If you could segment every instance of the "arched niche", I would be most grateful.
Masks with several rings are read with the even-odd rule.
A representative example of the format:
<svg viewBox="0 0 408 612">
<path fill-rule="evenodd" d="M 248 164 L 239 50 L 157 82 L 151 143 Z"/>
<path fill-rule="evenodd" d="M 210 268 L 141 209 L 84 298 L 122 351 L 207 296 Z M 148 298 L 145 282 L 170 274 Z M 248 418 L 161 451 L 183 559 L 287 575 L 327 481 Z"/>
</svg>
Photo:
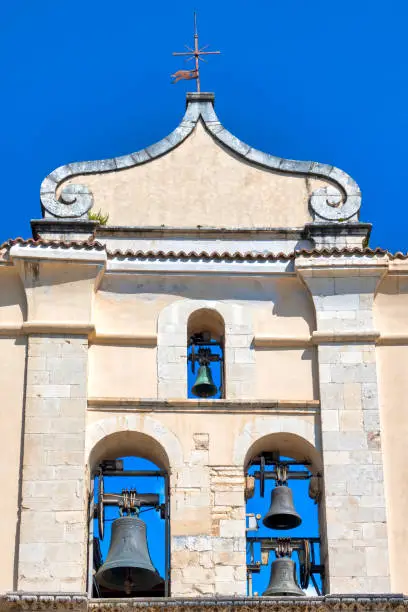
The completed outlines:
<svg viewBox="0 0 408 612">
<path fill-rule="evenodd" d="M 279 450 L 281 455 L 291 457 L 299 461 L 305 461 L 310 462 L 309 469 L 314 475 L 322 472 L 322 458 L 320 452 L 307 440 L 299 435 L 287 432 L 276 432 L 261 437 L 254 442 L 247 451 L 244 462 L 244 469 L 246 469 L 252 458 L 263 452 L 271 452 Z"/>
<path fill-rule="evenodd" d="M 133 413 L 124 415 L 111 415 L 97 420 L 88 425 L 86 434 L 87 464 L 91 470 L 97 464 L 95 459 L 106 446 L 107 451 L 111 453 L 116 452 L 119 448 L 130 449 L 133 455 L 139 444 L 142 452 L 147 453 L 144 457 L 163 466 L 169 473 L 174 469 L 184 464 L 183 453 L 180 441 L 174 433 L 158 420 L 147 415 Z"/>
<path fill-rule="evenodd" d="M 273 584 L 273 588 L 277 587 L 277 582 L 270 582 L 275 562 L 276 547 L 281 538 L 286 538 L 291 551 L 291 561 L 296 563 L 296 585 L 301 592 L 311 595 L 320 595 L 325 592 L 326 582 L 323 568 L 326 564 L 327 552 L 325 514 L 323 500 L 322 456 L 320 452 L 309 440 L 298 434 L 285 431 L 274 432 L 257 437 L 249 444 L 243 459 L 244 472 L 246 476 L 246 513 L 248 520 L 247 542 L 247 562 L 249 595 L 255 591 L 262 595 L 270 595 L 269 587 Z M 305 566 L 301 560 L 301 555 L 306 551 L 313 570 L 308 581 L 304 582 Z M 261 564 L 256 566 L 257 560 Z"/>
<path fill-rule="evenodd" d="M 91 452 L 89 462 L 92 473 L 102 460 L 111 459 L 115 459 L 120 456 L 131 456 L 136 455 L 139 457 L 150 460 L 163 470 L 170 471 L 170 464 L 168 456 L 162 445 L 152 437 L 143 433 L 136 431 L 119 431 L 106 436 L 99 441 L 94 447 Z"/>
<path fill-rule="evenodd" d="M 160 436 L 169 446 L 177 449 L 177 439 L 156 421 L 148 428 L 149 418 L 141 420 L 146 430 L 152 429 L 152 435 L 133 429 L 128 429 L 126 420 L 119 418 L 116 423 L 116 429 L 120 423 L 123 430 L 101 435 L 103 431 L 109 430 L 109 422 L 94 428 L 93 435 L 98 437 L 89 454 L 89 494 L 90 502 L 89 525 L 88 592 L 91 596 L 100 598 L 123 597 L 157 597 L 168 596 L 170 592 L 169 571 L 170 545 L 169 500 L 171 459 L 165 447 L 155 438 Z M 110 576 L 107 561 L 112 562 L 111 549 L 115 541 L 115 561 L 121 557 L 117 554 L 118 540 L 111 529 L 126 530 L 128 546 L 147 547 L 142 556 L 150 568 L 140 580 L 130 581 L 133 586 L 133 591 L 126 591 L 126 581 Z M 136 568 L 134 577 L 147 566 L 141 564 L 138 569 L 137 560 L 132 568 Z M 129 523 L 130 519 L 138 521 L 140 536 L 135 536 L 136 523 Z M 120 576 L 131 570 L 124 566 L 119 571 Z M 132 493 L 136 496 L 132 506 Z M 177 462 L 180 457 L 174 458 Z"/>
<path fill-rule="evenodd" d="M 157 355 L 158 377 L 158 397 L 162 399 L 175 399 L 187 397 L 187 372 L 186 363 L 187 353 L 186 340 L 189 327 L 193 329 L 200 317 L 200 311 L 204 311 L 208 317 L 207 321 L 214 333 L 220 333 L 221 321 L 225 322 L 225 368 L 225 399 L 253 399 L 255 392 L 255 359 L 253 341 L 253 327 L 251 310 L 241 304 L 224 301 L 183 299 L 175 301 L 164 308 L 158 318 L 158 338 Z M 237 350 L 239 350 L 239 359 L 235 359 Z"/>
<path fill-rule="evenodd" d="M 197 396 L 201 398 L 211 397 L 213 399 L 225 398 L 225 348 L 224 344 L 225 336 L 225 325 L 223 317 L 214 309 L 202 308 L 191 313 L 187 322 L 186 348 L 187 352 L 187 376 L 188 396 Z M 199 372 L 205 372 L 205 383 L 198 388 L 194 386 Z"/>
<path fill-rule="evenodd" d="M 190 337 L 193 333 L 208 332 L 214 340 L 223 341 L 225 333 L 225 323 L 223 318 L 220 313 L 216 310 L 208 308 L 199 308 L 191 313 L 188 319 L 187 326 L 187 336 Z"/>
</svg>

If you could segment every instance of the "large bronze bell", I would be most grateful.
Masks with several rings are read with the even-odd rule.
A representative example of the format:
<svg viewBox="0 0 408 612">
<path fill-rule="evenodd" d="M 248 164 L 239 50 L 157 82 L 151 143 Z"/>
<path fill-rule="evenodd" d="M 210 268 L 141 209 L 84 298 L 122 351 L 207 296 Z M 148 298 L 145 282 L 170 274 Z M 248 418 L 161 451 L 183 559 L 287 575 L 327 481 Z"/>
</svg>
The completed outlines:
<svg viewBox="0 0 408 612">
<path fill-rule="evenodd" d="M 301 590 L 296 581 L 296 566 L 294 561 L 288 557 L 276 558 L 272 563 L 270 581 L 268 586 L 262 596 L 305 596 L 305 593 Z"/>
<path fill-rule="evenodd" d="M 117 518 L 113 523 L 110 546 L 105 563 L 98 570 L 95 577 L 99 585 L 114 591 L 124 592 L 129 595 L 135 592 L 149 591 L 163 581 L 152 563 L 148 548 L 146 534 L 146 524 L 138 518 L 131 516 Z"/>
<path fill-rule="evenodd" d="M 207 365 L 201 365 L 199 368 L 196 381 L 192 388 L 192 393 L 198 397 L 205 398 L 214 396 L 217 392 L 217 388 L 214 384 L 210 367 Z"/>
<path fill-rule="evenodd" d="M 281 530 L 293 529 L 301 524 L 302 520 L 300 516 L 296 511 L 294 507 L 292 493 L 291 489 L 285 485 L 278 485 L 272 490 L 270 507 L 267 513 L 263 519 L 263 524 L 267 527 L 272 529 Z"/>
</svg>

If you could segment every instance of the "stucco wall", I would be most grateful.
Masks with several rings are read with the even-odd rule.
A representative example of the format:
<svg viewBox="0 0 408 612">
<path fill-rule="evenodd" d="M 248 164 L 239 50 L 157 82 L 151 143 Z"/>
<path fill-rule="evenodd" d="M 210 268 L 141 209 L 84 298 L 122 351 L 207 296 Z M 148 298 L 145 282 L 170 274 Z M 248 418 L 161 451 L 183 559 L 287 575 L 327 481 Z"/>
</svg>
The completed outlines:
<svg viewBox="0 0 408 612">
<path fill-rule="evenodd" d="M 0 583 L 0 592 L 11 590 L 15 587 L 14 579 L 15 569 L 14 565 L 15 559 L 19 504 L 20 471 L 21 465 L 21 445 L 25 374 L 26 338 L 0 337 L 0 347 L 2 358 L 2 364 L 0 370 L 0 429 L 2 442 L 0 446 L 0 480 L 2 489 L 1 506 L 0 537 L 1 560 Z"/>
<path fill-rule="evenodd" d="M 286 227 L 301 226 L 310 219 L 307 206 L 310 193 L 316 188 L 326 185 L 324 181 L 307 179 L 301 176 L 284 175 L 262 169 L 241 160 L 216 143 L 199 123 L 192 134 L 178 147 L 159 159 L 122 171 L 91 175 L 78 175 L 62 184 L 76 183 L 85 185 L 93 192 L 95 209 L 109 214 L 109 225 L 146 226 L 176 226 L 181 227 L 202 225 L 222 227 Z"/>
<path fill-rule="evenodd" d="M 157 398 L 157 371 L 156 358 L 157 352 L 155 347 L 102 345 L 89 347 L 88 396 L 93 397 Z"/>
<path fill-rule="evenodd" d="M 302 400 L 318 399 L 317 370 L 317 362 L 315 349 L 288 349 L 276 347 L 272 349 L 257 349 L 255 353 L 256 373 L 256 399 L 266 399 L 270 398 L 296 400 Z"/>
<path fill-rule="evenodd" d="M 0 336 L 0 349 L 2 357 L 0 372 L 0 428 L 2 443 L 0 447 L 0 479 L 2 490 L 0 532 L 1 566 L 0 577 L 0 592 L 13 589 L 16 544 L 18 516 L 18 501 L 20 481 L 21 452 L 22 421 L 24 398 L 25 368 L 26 354 L 26 337 L 15 337 L 9 336 Z M 0 268 L 0 325 L 18 325 L 22 322 L 26 308 L 23 287 L 17 271 L 13 267 L 4 266 Z"/>
<path fill-rule="evenodd" d="M 235 308 L 228 322 L 224 317 L 226 327 L 226 369 L 237 359 L 237 367 L 247 368 L 247 383 L 252 362 L 256 361 L 256 381 L 250 391 L 251 398 L 308 400 L 317 397 L 316 384 L 313 380 L 316 361 L 315 351 L 311 349 L 253 349 L 254 336 L 290 336 L 309 337 L 314 324 L 313 305 L 303 285 L 295 278 L 206 278 L 135 276 L 110 273 L 105 278 L 95 298 L 94 317 L 97 333 L 115 334 L 158 334 L 159 348 L 163 329 L 169 331 L 169 324 L 174 326 L 169 349 L 158 356 L 154 347 L 138 346 L 136 341 L 129 346 L 92 346 L 90 352 L 89 395 L 95 397 L 154 398 L 158 396 L 157 377 L 165 367 L 173 369 L 175 342 L 180 343 L 182 367 L 186 371 L 187 319 L 190 313 L 201 308 L 219 309 L 221 316 Z M 246 363 L 241 364 L 243 343 L 233 341 L 232 320 L 241 328 L 245 321 L 237 322 L 238 310 L 245 314 L 246 324 L 251 332 L 246 341 L 251 350 Z M 186 389 L 177 387 L 175 379 L 171 384 L 172 397 L 186 397 Z M 237 373 L 227 372 L 226 385 L 228 393 L 233 394 L 232 379 Z M 166 316 L 160 329 L 159 319 Z M 239 395 L 244 391 L 241 385 Z"/>
<path fill-rule="evenodd" d="M 392 591 L 408 593 L 408 566 L 407 562 L 408 540 L 408 526 L 406 518 L 406 510 L 408 506 L 408 455 L 407 450 L 408 428 L 408 378 L 407 374 L 408 354 L 407 340 L 391 340 L 395 345 L 377 347 L 380 407 L 382 434 L 382 447 L 384 459 L 387 512 Z M 375 325 L 382 335 L 393 334 L 400 336 L 408 333 L 408 279 L 403 276 L 388 276 L 380 286 L 375 302 Z M 402 345 L 396 344 L 402 341 Z"/>
</svg>

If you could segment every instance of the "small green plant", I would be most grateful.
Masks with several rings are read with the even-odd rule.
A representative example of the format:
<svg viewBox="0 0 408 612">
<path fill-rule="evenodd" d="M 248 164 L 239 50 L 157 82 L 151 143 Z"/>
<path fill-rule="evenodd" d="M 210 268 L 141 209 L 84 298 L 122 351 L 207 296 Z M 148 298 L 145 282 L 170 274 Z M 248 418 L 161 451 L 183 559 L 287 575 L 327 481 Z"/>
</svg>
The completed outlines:
<svg viewBox="0 0 408 612">
<path fill-rule="evenodd" d="M 108 213 L 106 214 L 102 213 L 101 209 L 97 212 L 88 211 L 88 219 L 92 221 L 97 221 L 101 225 L 106 225 L 109 218 L 109 214 Z"/>
</svg>

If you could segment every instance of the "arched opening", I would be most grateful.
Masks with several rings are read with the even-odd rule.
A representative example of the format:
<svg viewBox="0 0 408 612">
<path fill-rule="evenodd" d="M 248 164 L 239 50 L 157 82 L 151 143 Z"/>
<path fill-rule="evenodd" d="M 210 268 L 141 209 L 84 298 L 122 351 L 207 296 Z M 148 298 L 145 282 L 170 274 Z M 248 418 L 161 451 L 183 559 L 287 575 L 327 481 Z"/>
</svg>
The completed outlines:
<svg viewBox="0 0 408 612">
<path fill-rule="evenodd" d="M 309 442 L 297 435 L 286 433 L 273 433 L 257 440 L 248 451 L 245 462 L 246 487 L 247 543 L 247 560 L 248 594 L 270 596 L 320 595 L 324 593 L 324 565 L 325 533 L 323 516 L 320 507 L 323 485 L 321 455 Z"/>
<path fill-rule="evenodd" d="M 161 597 L 170 595 L 169 572 L 169 464 L 166 452 L 158 442 L 149 436 L 135 431 L 125 431 L 111 434 L 100 440 L 92 450 L 90 458 L 89 531 L 89 554 L 88 561 L 89 575 L 88 592 L 92 597 L 103 598 L 140 597 Z"/>
<path fill-rule="evenodd" d="M 187 326 L 187 373 L 188 397 L 219 399 L 225 397 L 225 381 L 224 352 L 225 327 L 223 319 L 217 311 L 210 309 L 199 309 L 190 315 Z"/>
</svg>

